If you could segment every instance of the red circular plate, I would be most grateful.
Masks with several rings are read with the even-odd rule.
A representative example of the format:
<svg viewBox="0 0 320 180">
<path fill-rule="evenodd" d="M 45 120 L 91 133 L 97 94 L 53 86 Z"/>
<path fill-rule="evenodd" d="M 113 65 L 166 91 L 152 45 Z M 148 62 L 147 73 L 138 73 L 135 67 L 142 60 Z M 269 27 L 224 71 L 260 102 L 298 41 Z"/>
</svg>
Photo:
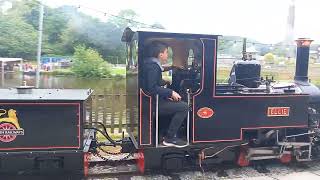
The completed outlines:
<svg viewBox="0 0 320 180">
<path fill-rule="evenodd" d="M 200 108 L 197 113 L 198 116 L 202 118 L 209 118 L 213 116 L 214 114 L 214 112 L 211 108 L 205 107 L 201 108 Z"/>
<path fill-rule="evenodd" d="M 17 129 L 13 124 L 9 123 L 3 123 L 1 124 L 0 125 L 0 130 L 17 130 Z M 5 142 L 10 142 L 16 139 L 16 135 L 0 135 L 0 141 Z"/>
</svg>

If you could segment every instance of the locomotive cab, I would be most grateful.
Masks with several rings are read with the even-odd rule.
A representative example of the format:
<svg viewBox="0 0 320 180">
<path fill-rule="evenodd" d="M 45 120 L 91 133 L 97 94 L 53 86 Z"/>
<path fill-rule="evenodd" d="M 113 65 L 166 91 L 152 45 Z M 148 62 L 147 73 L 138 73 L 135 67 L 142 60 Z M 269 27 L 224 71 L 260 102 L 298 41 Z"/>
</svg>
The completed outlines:
<svg viewBox="0 0 320 180">
<path fill-rule="evenodd" d="M 202 67 L 204 46 L 202 38 L 206 37 L 202 35 L 182 34 L 178 34 L 165 32 L 139 31 L 135 32 L 128 28 L 127 28 L 124 33 L 122 40 L 126 42 L 127 46 L 127 77 L 127 105 L 135 104 L 139 112 L 139 122 L 136 122 L 139 126 L 129 130 L 135 138 L 139 147 L 146 146 L 160 146 L 165 131 L 169 124 L 170 116 L 163 116 L 158 113 L 158 109 L 157 96 L 152 96 L 145 88 L 143 73 L 144 61 L 147 57 L 146 52 L 152 42 L 159 41 L 168 45 L 169 55 L 169 61 L 167 65 L 173 66 L 174 68 L 168 72 L 163 72 L 162 78 L 171 82 L 167 87 L 177 92 L 181 95 L 183 101 L 188 102 L 190 108 L 192 104 L 190 100 L 191 95 L 196 93 L 200 90 L 202 74 Z M 190 116 L 188 116 L 179 134 L 181 136 L 189 142 L 190 130 Z M 130 119 L 130 124 L 135 124 L 135 120 Z"/>
</svg>

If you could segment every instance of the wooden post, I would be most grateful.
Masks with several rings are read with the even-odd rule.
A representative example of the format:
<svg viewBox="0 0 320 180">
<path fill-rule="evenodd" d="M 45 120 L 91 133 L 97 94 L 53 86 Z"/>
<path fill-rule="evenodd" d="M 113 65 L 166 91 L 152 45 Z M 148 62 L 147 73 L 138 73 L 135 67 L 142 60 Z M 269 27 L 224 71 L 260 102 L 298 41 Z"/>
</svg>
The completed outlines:
<svg viewBox="0 0 320 180">
<path fill-rule="evenodd" d="M 4 86 L 4 73 L 5 75 L 4 68 L 4 61 L 1 61 L 1 86 Z"/>
<path fill-rule="evenodd" d="M 130 131 L 133 132 L 134 131 L 135 121 L 134 120 L 135 116 L 134 107 L 132 103 L 129 108 L 129 112 L 130 112 L 129 116 L 130 122 Z M 130 98 L 131 100 L 131 97 Z"/>
<path fill-rule="evenodd" d="M 95 110 L 94 108 L 95 112 L 95 120 L 94 118 L 95 122 L 99 122 L 99 95 L 97 94 L 95 94 Z"/>
<path fill-rule="evenodd" d="M 107 92 L 105 88 L 104 87 L 103 96 L 103 124 L 105 124 L 106 126 L 107 122 L 107 111 L 106 113 L 107 109 L 107 98 L 108 100 L 107 96 Z"/>
<path fill-rule="evenodd" d="M 114 133 L 114 123 L 115 119 L 114 115 L 115 117 L 115 111 L 114 113 L 115 109 L 115 103 L 116 105 L 115 100 L 115 93 L 113 88 L 112 93 L 113 91 L 111 98 L 111 105 L 112 103 L 111 108 L 111 133 Z"/>
<path fill-rule="evenodd" d="M 88 99 L 89 103 L 88 101 L 89 105 L 89 121 L 90 127 L 92 124 L 92 120 L 93 106 L 92 107 L 93 101 L 92 103 L 93 99 L 93 96 L 90 96 L 89 101 Z"/>
<path fill-rule="evenodd" d="M 118 125 L 119 129 L 118 132 L 121 133 L 122 133 L 123 123 L 123 109 L 126 109 L 122 107 L 124 106 L 122 105 L 125 105 L 125 103 L 121 101 L 124 99 L 122 93 L 119 92 L 120 96 L 119 94 L 119 123 L 118 121 L 119 125 L 119 127 Z"/>
</svg>

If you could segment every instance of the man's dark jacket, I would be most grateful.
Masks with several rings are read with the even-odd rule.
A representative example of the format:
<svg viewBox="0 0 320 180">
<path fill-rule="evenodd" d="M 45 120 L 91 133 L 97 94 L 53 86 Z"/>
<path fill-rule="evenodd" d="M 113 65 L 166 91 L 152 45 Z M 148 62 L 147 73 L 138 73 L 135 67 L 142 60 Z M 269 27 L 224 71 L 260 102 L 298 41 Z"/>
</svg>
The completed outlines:
<svg viewBox="0 0 320 180">
<path fill-rule="evenodd" d="M 161 99 L 166 99 L 172 96 L 172 91 L 171 89 L 162 87 L 163 84 L 164 86 L 164 82 L 162 79 L 162 71 L 158 64 L 156 62 L 149 60 L 151 59 L 146 59 L 144 62 L 143 73 L 144 85 L 145 90 L 153 96 L 155 96 L 157 93 Z"/>
</svg>

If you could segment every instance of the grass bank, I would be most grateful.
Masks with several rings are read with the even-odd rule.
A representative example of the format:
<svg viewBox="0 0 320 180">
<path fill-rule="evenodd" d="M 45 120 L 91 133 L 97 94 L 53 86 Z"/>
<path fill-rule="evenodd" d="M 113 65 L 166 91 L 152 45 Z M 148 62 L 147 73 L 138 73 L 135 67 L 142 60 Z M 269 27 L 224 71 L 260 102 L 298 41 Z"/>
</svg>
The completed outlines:
<svg viewBox="0 0 320 180">
<path fill-rule="evenodd" d="M 269 78 L 273 77 L 277 81 L 291 81 L 294 79 L 295 67 L 296 66 L 287 66 L 285 67 L 278 67 L 267 69 L 263 69 L 262 68 L 261 75 L 264 79 L 267 75 Z M 320 86 L 320 65 L 312 65 L 309 69 L 309 78 L 313 84 Z M 226 67 L 219 67 L 218 70 L 217 81 L 220 82 L 227 82 L 229 77 L 230 69 L 232 68 Z M 126 68 L 124 67 L 112 67 L 110 70 L 110 74 L 111 74 L 110 78 L 125 78 L 126 76 Z M 70 70 L 72 69 L 55 69 L 54 71 L 46 72 L 40 72 L 43 74 L 47 74 L 57 76 L 77 76 Z M 164 72 L 163 77 L 165 79 L 170 79 L 170 77 L 168 77 Z"/>
<path fill-rule="evenodd" d="M 42 71 L 41 74 L 51 75 L 56 76 L 76 76 L 76 74 L 70 69 L 72 68 L 68 68 L 66 69 L 56 69 L 52 71 Z M 126 68 L 124 67 L 114 67 L 110 69 L 110 78 L 125 78 L 126 72 Z"/>
</svg>

